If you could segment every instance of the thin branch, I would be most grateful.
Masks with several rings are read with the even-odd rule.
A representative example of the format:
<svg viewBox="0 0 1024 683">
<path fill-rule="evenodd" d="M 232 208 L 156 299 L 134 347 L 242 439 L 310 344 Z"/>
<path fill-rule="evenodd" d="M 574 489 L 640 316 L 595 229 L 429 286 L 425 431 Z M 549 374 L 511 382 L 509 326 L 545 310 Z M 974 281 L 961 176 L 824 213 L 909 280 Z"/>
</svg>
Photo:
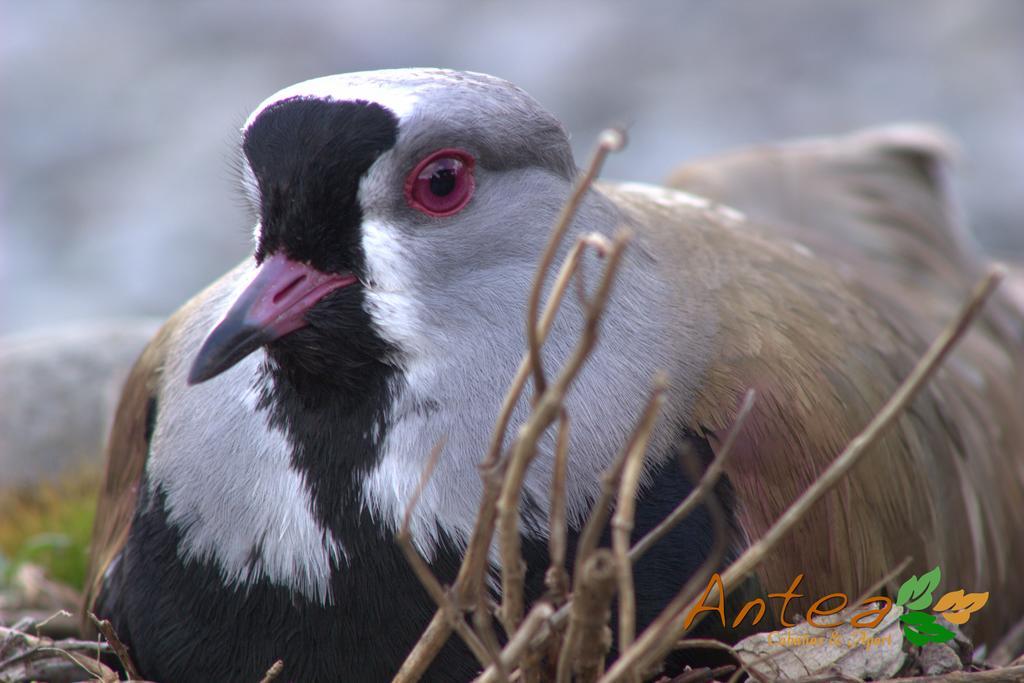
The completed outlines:
<svg viewBox="0 0 1024 683">
<path fill-rule="evenodd" d="M 655 378 L 651 398 L 639 424 L 639 436 L 627 455 L 619 488 L 616 512 L 612 520 L 612 541 L 618 586 L 618 614 L 619 648 L 624 650 L 631 645 L 635 636 L 636 601 L 633 582 L 632 563 L 629 558 L 630 541 L 634 525 L 637 492 L 643 468 L 644 456 L 658 416 L 664 404 L 668 381 L 667 376 L 661 373 Z"/>
<path fill-rule="evenodd" d="M 859 596 L 857 600 L 851 602 L 850 605 L 859 605 L 864 603 L 868 598 L 876 596 L 883 587 L 898 576 L 902 575 L 903 571 L 912 563 L 912 557 L 906 556 L 898 565 L 888 572 L 880 579 L 870 586 Z"/>
<path fill-rule="evenodd" d="M 729 681 L 734 681 L 745 673 L 761 683 L 768 683 L 763 674 L 754 670 L 748 670 L 738 652 L 730 645 L 717 640 L 704 638 L 689 638 L 676 644 L 675 649 L 712 649 L 721 650 L 729 653 L 738 664 L 738 669 Z M 779 649 L 784 651 L 784 647 Z"/>
<path fill-rule="evenodd" d="M 114 628 L 109 620 L 104 619 L 100 619 L 93 613 L 89 611 L 88 616 L 110 646 L 131 680 L 141 680 L 142 678 L 131 657 L 126 646 L 117 635 Z"/>
<path fill-rule="evenodd" d="M 434 446 L 421 474 L 420 479 L 405 511 L 402 524 L 396 539 L 405 555 L 407 560 L 420 582 L 438 605 L 443 608 L 454 625 L 458 611 L 450 602 L 447 593 L 420 554 L 415 548 L 410 531 L 411 516 L 427 483 L 432 475 L 435 469 L 442 451 L 444 438 Z"/>
<path fill-rule="evenodd" d="M 602 476 L 602 490 L 594 504 L 578 540 L 574 574 L 579 575 L 582 570 L 583 561 L 593 553 L 608 519 L 610 504 L 619 482 L 627 457 L 643 434 L 642 426 L 649 416 L 657 414 L 653 393 L 631 435 L 615 461 Z M 568 620 L 573 600 L 571 596 L 555 613 L 549 621 L 548 627 L 540 630 L 531 647 L 534 651 L 541 649 L 546 641 Z M 698 487 L 682 504 L 699 503 L 701 499 L 692 497 L 699 491 L 711 491 L 718 477 L 711 466 Z M 738 430 L 750 408 L 748 404 L 753 400 L 748 391 L 748 397 L 729 436 L 734 437 L 733 431 Z M 732 442 L 728 439 L 718 458 L 723 465 Z M 652 533 L 659 532 L 661 536 L 670 529 L 663 521 Z M 641 555 L 633 548 L 628 555 L 633 563 Z M 489 671 L 481 680 L 492 681 Z M 650 532 L 640 543 L 651 540 Z M 672 514 L 677 517 L 676 523 L 683 517 Z"/>
<path fill-rule="evenodd" d="M 499 613 L 506 633 L 514 633 L 518 627 L 525 606 L 524 585 L 526 567 L 521 553 L 520 522 L 520 503 L 526 472 L 536 453 L 530 442 L 520 438 L 516 443 L 498 502 L 498 527 L 501 559 L 502 605 Z"/>
<path fill-rule="evenodd" d="M 940 675 L 908 678 L 891 679 L 890 683 L 1020 683 L 1024 678 L 1024 666 L 1016 666 L 1007 668 L 970 672 L 959 671 Z"/>
<path fill-rule="evenodd" d="M 494 467 L 498 461 L 514 408 L 518 402 L 530 373 L 532 358 L 528 350 L 523 355 L 512 381 L 505 395 L 495 424 L 487 454 L 480 466 L 485 470 Z M 564 298 L 567 287 L 578 267 L 583 248 L 588 245 L 590 235 L 585 235 L 578 238 L 563 262 L 557 275 L 538 328 L 541 344 L 545 341 L 555 316 Z"/>
<path fill-rule="evenodd" d="M 407 656 L 400 669 L 393 679 L 393 683 L 413 683 L 420 680 L 432 662 L 437 653 L 448 639 L 453 631 L 453 627 L 443 609 L 439 608 L 411 652 Z"/>
<path fill-rule="evenodd" d="M 526 333 L 534 380 L 534 396 L 538 399 L 546 389 L 541 353 L 542 340 L 537 328 L 538 313 L 545 279 L 564 236 L 577 212 L 581 203 L 593 184 L 608 154 L 621 149 L 625 143 L 624 135 L 620 130 L 608 129 L 600 134 L 597 145 L 585 172 L 577 181 L 569 199 L 564 203 L 541 258 L 530 293 L 527 306 Z"/>
<path fill-rule="evenodd" d="M 485 667 L 494 662 L 490 652 L 466 623 L 458 609 L 450 599 L 446 591 L 417 550 L 414 545 L 409 527 L 412 513 L 438 462 L 445 442 L 444 437 L 435 444 L 428 459 L 416 488 L 405 511 L 402 527 L 397 535 L 396 539 L 414 573 L 434 601 L 446 615 L 454 630 L 466 643 L 481 665 Z"/>
<path fill-rule="evenodd" d="M 66 680 L 70 674 L 77 679 L 83 671 L 93 680 L 97 680 L 103 683 L 114 683 L 119 680 L 118 674 L 100 661 L 91 658 L 82 653 L 69 651 L 60 647 L 42 647 L 32 653 L 21 675 L 16 675 L 10 680 Z"/>
<path fill-rule="evenodd" d="M 609 508 L 626 463 L 631 453 L 638 450 L 643 451 L 653 423 L 659 411 L 664 390 L 663 377 L 655 380 L 650 397 L 645 405 L 630 437 L 614 462 L 602 476 L 602 491 L 591 509 L 591 513 L 577 542 L 574 576 L 581 577 L 585 570 L 585 564 L 595 553 L 600 535 L 608 520 Z M 538 630 L 531 647 L 531 651 L 540 651 L 547 639 L 556 632 L 556 628 L 568 620 L 579 593 L 578 591 Z M 559 661 L 563 659 L 571 660 L 571 656 L 565 654 L 575 647 L 569 643 L 568 634 Z M 492 671 L 488 668 L 479 680 L 490 682 L 496 680 Z M 560 664 L 560 671 L 568 671 L 568 663 Z"/>
<path fill-rule="evenodd" d="M 559 422 L 551 487 L 549 522 L 549 547 L 550 565 L 545 576 L 545 580 L 548 596 L 552 603 L 558 605 L 564 602 L 568 589 L 568 577 L 566 569 L 567 541 L 566 490 L 568 452 L 571 424 L 564 406 L 559 415 Z"/>
<path fill-rule="evenodd" d="M 65 649 L 74 650 L 79 650 L 99 655 L 110 653 L 114 650 L 107 644 L 90 640 L 68 639 L 54 640 L 44 636 L 34 636 L 10 627 L 0 626 L 0 642 L 7 646 L 14 640 L 20 640 L 23 644 L 25 650 L 29 650 L 58 645 Z M 0 665 L 5 665 L 11 662 L 10 658 L 0 661 Z M 23 651 L 11 657 L 22 657 Z"/>
<path fill-rule="evenodd" d="M 669 649 L 678 643 L 672 637 L 673 615 L 696 596 L 721 564 L 728 546 L 728 521 L 717 496 L 708 496 L 706 506 L 712 522 L 713 546 L 697 571 L 692 574 L 678 593 L 646 629 L 644 635 L 652 632 L 654 642 L 669 642 Z M 640 674 L 654 668 L 655 663 L 662 660 L 660 659 L 646 661 L 643 666 L 631 670 L 625 673 L 627 678 Z M 620 650 L 625 653 L 633 651 L 634 648 Z"/>
<path fill-rule="evenodd" d="M 629 554 L 631 560 L 635 562 L 693 511 L 715 487 L 734 448 L 735 440 L 745 424 L 752 410 L 756 396 L 755 390 L 751 389 L 746 393 L 743 401 L 723 444 L 701 478 L 700 482 L 670 514 L 633 546 Z"/>
<path fill-rule="evenodd" d="M 31 680 L 56 678 L 76 680 L 84 669 L 90 676 L 104 681 L 116 680 L 116 674 L 98 660 L 99 655 L 112 652 L 112 647 L 107 643 L 73 639 L 54 640 L 48 637 L 36 636 L 14 628 L 0 626 L 0 651 L 4 658 L 0 660 L 0 680 Z"/>
<path fill-rule="evenodd" d="M 527 351 L 523 357 L 503 401 L 493 432 L 488 452 L 481 466 L 485 487 L 473 535 L 469 544 L 456 584 L 468 595 L 478 594 L 481 589 L 497 515 L 498 489 L 504 479 L 506 462 L 500 462 L 499 457 L 513 410 L 521 395 L 529 374 L 531 358 Z M 579 265 L 583 249 L 589 246 L 605 256 L 611 251 L 611 244 L 602 234 L 589 234 L 579 237 L 561 267 L 541 319 L 539 333 L 543 342 L 549 332 L 573 274 Z"/>
<path fill-rule="evenodd" d="M 481 466 L 484 480 L 484 489 L 474 530 L 455 584 L 470 601 L 481 592 L 497 517 L 497 503 L 507 461 L 499 461 L 501 450 L 513 410 L 524 388 L 530 370 L 530 357 L 527 351 L 523 357 L 503 402 L 493 432 L 488 452 Z M 579 237 L 563 263 L 544 311 L 540 325 L 540 332 L 542 339 L 546 338 L 584 248 L 589 246 L 606 256 L 612 245 L 602 235 L 589 234 Z"/>
<path fill-rule="evenodd" d="M 579 681 L 594 681 L 603 669 L 604 659 L 611 644 L 611 635 L 607 625 L 610 614 L 610 604 L 614 595 L 616 576 L 614 555 L 607 548 L 599 548 L 592 553 L 582 567 L 582 573 L 576 576 L 576 587 L 568 630 L 557 664 L 557 683 L 569 683 L 574 669 Z"/>
<path fill-rule="evenodd" d="M 492 614 L 494 610 L 493 603 L 488 595 L 481 591 L 477 595 L 477 602 L 473 611 L 473 625 L 478 635 L 490 654 L 490 659 L 496 663 L 498 680 L 504 682 L 508 681 L 508 670 L 500 659 L 501 645 L 493 626 Z"/>
<path fill-rule="evenodd" d="M 61 609 L 51 614 L 32 626 L 37 636 L 42 636 L 42 630 L 52 622 L 59 619 L 71 619 L 74 615 L 67 610 Z"/>
<path fill-rule="evenodd" d="M 279 659 L 274 662 L 268 669 L 260 681 L 260 683 L 271 683 L 278 678 L 283 671 L 284 667 L 284 661 Z"/>
<path fill-rule="evenodd" d="M 398 535 L 397 540 L 408 562 L 419 580 L 434 601 L 450 621 L 452 628 L 464 641 L 482 666 L 487 667 L 493 661 L 488 650 L 478 637 L 469 627 L 445 590 L 415 548 L 410 535 L 406 530 Z"/>
<path fill-rule="evenodd" d="M 455 585 L 468 597 L 480 594 L 498 513 L 497 508 L 500 486 L 505 477 L 506 462 L 498 461 L 512 414 L 525 386 L 531 366 L 531 357 L 528 351 L 523 357 L 503 401 L 493 432 L 487 455 L 481 465 L 484 481 L 484 489 L 476 524 Z M 584 247 L 591 247 L 601 255 L 606 257 L 613 245 L 602 235 L 594 233 L 580 236 L 562 264 L 540 321 L 539 332 L 542 341 L 546 339 L 573 275 L 578 268 Z"/>
<path fill-rule="evenodd" d="M 507 669 L 514 668 L 527 652 L 528 647 L 536 634 L 546 623 L 554 611 L 550 604 L 543 602 L 537 602 L 523 621 L 522 625 L 508 642 L 499 657 L 499 663 Z M 476 679 L 476 683 L 480 683 L 486 679 L 484 674 Z"/>
<path fill-rule="evenodd" d="M 421 496 L 433 474 L 437 466 L 447 440 L 447 436 L 442 436 L 434 445 L 422 470 L 420 478 L 414 491 L 407 505 L 403 516 L 403 520 L 400 533 L 404 535 L 408 535 L 411 521 L 411 516 L 418 504 Z"/>
<path fill-rule="evenodd" d="M 1022 618 L 1002 638 L 986 659 L 987 662 L 996 666 L 1005 666 L 1011 663 L 1017 655 L 1019 655 L 1024 648 L 1024 618 Z"/>
<path fill-rule="evenodd" d="M 687 582 L 675 601 L 683 605 L 705 585 L 713 572 L 720 564 L 727 548 L 728 526 L 725 515 L 717 499 L 712 497 L 707 504 L 713 525 L 714 544 L 705 561 Z M 626 460 L 626 456 L 635 449 L 643 434 L 642 425 L 657 415 L 657 392 L 655 391 L 625 449 L 615 465 L 605 474 L 605 484 L 616 481 Z M 575 607 L 580 599 L 588 599 L 580 587 L 568 602 L 539 629 L 531 644 L 531 650 L 538 651 L 555 632 L 561 615 L 568 616 L 580 608 Z M 577 657 L 576 651 L 581 645 L 582 636 L 574 632 L 571 621 L 558 661 L 558 681 L 571 674 L 571 664 Z M 493 670 L 488 668 L 480 678 L 481 683 L 495 680 Z M 606 549 L 591 549 L 587 553 L 587 558 L 593 558 L 596 553 L 608 553 Z M 577 564 L 576 576 L 582 576 L 588 566 Z M 610 493 L 603 504 L 606 510 L 610 499 Z M 592 608 L 584 607 L 584 612 L 592 614 Z M 592 516 L 588 523 L 594 519 L 596 508 L 592 508 Z M 593 528 L 603 527 L 603 520 Z M 583 552 L 578 542 L 578 553 Z M 593 616 L 587 623 L 591 626 Z M 608 622 L 606 616 L 602 624 Z"/>
<path fill-rule="evenodd" d="M 656 413 L 658 408 L 657 401 L 658 392 L 653 390 L 629 438 L 610 467 L 602 475 L 602 487 L 598 497 L 591 508 L 590 513 L 577 542 L 576 561 L 573 573 L 581 571 L 583 563 L 596 548 L 608 521 L 611 503 L 616 492 L 629 455 L 643 437 L 643 426 L 649 416 Z M 569 606 L 564 606 L 553 618 L 557 623 L 567 617 Z"/>
<path fill-rule="evenodd" d="M 997 265 L 990 268 L 986 275 L 975 287 L 962 310 L 932 344 L 907 378 L 868 424 L 818 478 L 786 511 L 769 529 L 760 540 L 748 548 L 722 575 L 723 586 L 737 586 L 797 524 L 817 501 L 841 480 L 900 415 L 934 373 L 977 316 L 986 301 L 1005 274 L 1005 269 Z M 650 626 L 629 650 L 623 653 L 603 679 L 602 683 L 621 680 L 631 671 L 642 670 L 649 664 L 660 660 L 685 630 L 684 616 L 696 606 L 692 603 L 675 613 L 673 627 L 662 633 Z M 713 589 L 707 599 L 714 600 L 717 596 L 717 589 Z"/>
<path fill-rule="evenodd" d="M 501 483 L 504 472 L 503 463 L 499 463 L 494 468 L 483 473 L 484 487 L 477 516 L 477 520 L 454 585 L 458 596 L 465 606 L 476 606 L 480 604 L 489 563 L 489 556 L 498 514 L 497 502 L 501 492 Z"/>
<path fill-rule="evenodd" d="M 673 678 L 670 683 L 709 683 L 719 680 L 720 677 L 731 674 L 738 669 L 735 665 L 724 665 L 713 669 L 706 667 L 694 669 Z"/>
<path fill-rule="evenodd" d="M 524 601 L 522 560 L 520 547 L 518 502 L 527 467 L 535 455 L 538 440 L 556 419 L 569 390 L 589 356 L 597 340 L 599 324 L 616 278 L 624 250 L 632 236 L 628 231 L 622 230 L 616 235 L 606 259 L 606 265 L 595 292 L 586 309 L 583 327 L 576 345 L 555 381 L 538 398 L 528 419 L 520 427 L 510 456 L 499 502 L 500 532 L 499 536 L 502 561 L 502 600 L 501 615 L 507 632 L 514 632 L 522 617 Z"/>
</svg>

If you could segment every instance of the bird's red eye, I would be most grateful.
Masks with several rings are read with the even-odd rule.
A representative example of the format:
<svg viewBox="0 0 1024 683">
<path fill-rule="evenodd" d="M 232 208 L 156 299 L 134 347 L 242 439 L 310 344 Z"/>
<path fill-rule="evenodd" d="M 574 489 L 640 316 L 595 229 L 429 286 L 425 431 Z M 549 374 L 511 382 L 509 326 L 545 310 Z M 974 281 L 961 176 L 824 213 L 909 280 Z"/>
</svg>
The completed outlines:
<svg viewBox="0 0 1024 683">
<path fill-rule="evenodd" d="M 440 217 L 453 215 L 464 207 L 472 195 L 475 185 L 473 176 L 474 158 L 464 151 L 453 149 L 443 149 L 431 154 L 418 163 L 408 177 L 405 184 L 405 195 L 410 206 L 431 216 Z"/>
</svg>

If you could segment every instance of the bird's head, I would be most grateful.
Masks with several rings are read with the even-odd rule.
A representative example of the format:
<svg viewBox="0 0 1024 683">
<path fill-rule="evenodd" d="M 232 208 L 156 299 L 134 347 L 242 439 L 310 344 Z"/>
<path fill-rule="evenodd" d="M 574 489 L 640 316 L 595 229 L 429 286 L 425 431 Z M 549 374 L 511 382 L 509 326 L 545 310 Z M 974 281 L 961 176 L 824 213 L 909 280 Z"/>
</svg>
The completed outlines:
<svg viewBox="0 0 1024 683">
<path fill-rule="evenodd" d="M 189 382 L 195 384 L 217 376 L 263 345 L 283 364 L 315 376 L 342 377 L 344 368 L 374 363 L 395 363 L 460 335 L 460 325 L 480 320 L 481 300 L 493 308 L 505 297 L 524 297 L 536 258 L 576 171 L 567 137 L 558 121 L 518 87 L 491 76 L 438 70 L 391 70 L 330 76 L 299 83 L 270 96 L 249 117 L 242 130 L 242 181 L 256 212 L 255 274 L 204 342 L 190 369 Z"/>
</svg>

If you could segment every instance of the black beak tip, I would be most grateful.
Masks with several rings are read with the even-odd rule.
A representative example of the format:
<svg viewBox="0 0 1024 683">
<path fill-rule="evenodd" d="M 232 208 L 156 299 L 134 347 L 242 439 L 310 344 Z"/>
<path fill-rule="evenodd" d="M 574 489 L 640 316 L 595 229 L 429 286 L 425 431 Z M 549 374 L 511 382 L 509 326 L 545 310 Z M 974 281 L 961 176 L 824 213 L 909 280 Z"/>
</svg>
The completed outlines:
<svg viewBox="0 0 1024 683">
<path fill-rule="evenodd" d="M 209 380 L 227 370 L 233 363 L 229 364 L 222 353 L 217 353 L 218 349 L 212 348 L 209 338 L 200 350 L 192 364 L 187 379 L 187 385 L 193 386 Z"/>
<path fill-rule="evenodd" d="M 215 369 L 210 367 L 208 363 L 204 362 L 205 358 L 201 355 L 196 358 L 191 367 L 187 379 L 188 386 L 194 386 L 214 377 L 219 374 Z"/>
<path fill-rule="evenodd" d="M 216 328 L 204 342 L 191 366 L 187 378 L 187 385 L 192 386 L 202 383 L 219 375 L 229 369 L 272 338 L 265 330 L 255 326 L 235 323 L 229 319 Z"/>
</svg>

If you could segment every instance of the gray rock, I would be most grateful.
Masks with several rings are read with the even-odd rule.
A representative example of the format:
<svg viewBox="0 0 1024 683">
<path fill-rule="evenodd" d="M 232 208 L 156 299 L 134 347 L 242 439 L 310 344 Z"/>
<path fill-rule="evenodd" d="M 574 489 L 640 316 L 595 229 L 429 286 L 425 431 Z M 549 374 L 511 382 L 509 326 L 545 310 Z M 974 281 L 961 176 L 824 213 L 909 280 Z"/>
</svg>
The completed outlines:
<svg viewBox="0 0 1024 683">
<path fill-rule="evenodd" d="M 0 489 L 33 483 L 83 465 L 99 465 L 104 441 L 125 376 L 146 343 L 156 331 L 159 322 L 151 318 L 93 323 L 0 337 Z"/>
<path fill-rule="evenodd" d="M 954 649 L 945 643 L 929 643 L 922 647 L 918 660 L 922 670 L 922 674 L 926 676 L 934 676 L 963 670 L 963 664 Z"/>
</svg>

